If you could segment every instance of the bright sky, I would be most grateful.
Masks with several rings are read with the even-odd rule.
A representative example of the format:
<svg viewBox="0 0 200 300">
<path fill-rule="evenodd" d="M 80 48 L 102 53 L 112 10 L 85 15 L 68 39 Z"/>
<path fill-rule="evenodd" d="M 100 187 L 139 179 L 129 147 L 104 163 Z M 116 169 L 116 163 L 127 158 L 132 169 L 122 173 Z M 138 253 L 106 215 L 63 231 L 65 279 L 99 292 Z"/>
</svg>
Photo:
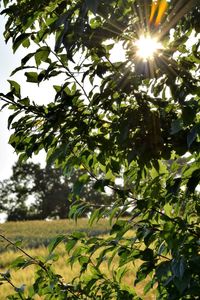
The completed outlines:
<svg viewBox="0 0 200 300">
<path fill-rule="evenodd" d="M 12 148 L 8 143 L 9 136 L 9 132 L 7 129 L 7 119 L 9 114 L 6 110 L 0 112 L 0 180 L 1 180 L 10 176 L 11 174 L 11 167 L 13 163 L 16 159 L 16 156 Z M 0 63 L 1 67 L 0 78 L 0 91 L 6 92 L 4 91 L 8 90 L 8 86 L 9 88 L 7 81 L 6 83 L 6 78 L 8 78 L 11 71 L 14 66 L 17 66 L 17 62 L 18 60 L 17 55 L 15 56 L 12 55 L 11 47 L 6 46 L 4 42 L 3 35 L 4 20 L 2 16 L 0 18 L 0 37 L 1 41 L 0 48 Z"/>
<path fill-rule="evenodd" d="M 0 15 L 0 38 L 1 42 L 0 47 L 0 61 L 1 65 L 0 80 L 0 92 L 9 92 L 9 85 L 7 81 L 12 70 L 19 66 L 21 59 L 27 54 L 26 50 L 21 49 L 14 54 L 13 54 L 10 42 L 7 46 L 4 41 L 3 33 L 4 27 L 4 18 Z M 11 135 L 11 131 L 9 132 L 7 128 L 7 122 L 10 111 L 5 109 L 0 112 L 0 181 L 4 179 L 9 178 L 12 172 L 12 167 L 14 163 L 17 159 L 17 156 L 12 147 L 8 144 L 9 136 Z M 12 78 L 12 80 L 15 80 L 22 84 L 22 95 L 31 97 L 31 95 L 34 95 L 34 99 L 36 99 L 41 103 L 46 103 L 50 100 L 52 100 L 53 91 L 53 87 L 50 86 L 46 84 L 41 85 L 40 89 L 38 89 L 36 84 L 32 84 L 25 82 L 25 78 L 19 74 Z M 33 159 L 37 162 L 45 162 L 44 153 Z"/>
</svg>

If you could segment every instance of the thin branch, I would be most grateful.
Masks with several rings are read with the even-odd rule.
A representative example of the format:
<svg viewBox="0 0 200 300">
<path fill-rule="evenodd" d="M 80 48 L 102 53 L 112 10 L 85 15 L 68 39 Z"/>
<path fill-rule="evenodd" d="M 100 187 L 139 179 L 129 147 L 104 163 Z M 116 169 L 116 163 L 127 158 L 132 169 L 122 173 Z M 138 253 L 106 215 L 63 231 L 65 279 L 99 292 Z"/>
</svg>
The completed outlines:
<svg viewBox="0 0 200 300">
<path fill-rule="evenodd" d="M 167 257 L 160 254 L 158 254 L 158 256 L 166 260 L 171 261 L 171 259 Z"/>
<path fill-rule="evenodd" d="M 18 291 L 18 294 L 22 300 L 24 300 L 24 298 L 22 296 L 20 290 L 19 292 L 18 289 L 6 275 L 2 273 L 0 273 L 0 274 L 4 280 L 8 282 L 16 291 Z"/>
<path fill-rule="evenodd" d="M 38 265 L 49 275 L 48 269 L 45 266 L 42 262 L 36 259 L 31 256 L 21 248 L 4 236 L 5 235 L 0 234 L 0 237 L 4 239 L 6 241 L 11 245 L 15 247 L 15 248 L 21 252 L 30 259 Z M 77 295 L 71 290 L 69 286 L 67 286 L 67 290 L 75 297 L 78 299 L 79 299 Z M 64 288 L 66 289 L 66 285 L 60 280 L 59 279 L 59 284 Z M 16 289 L 16 287 L 11 283 L 13 282 L 9 282 L 9 279 L 5 278 L 12 286 L 12 287 Z M 20 297 L 22 296 L 19 293 Z M 21 299 L 23 299 L 22 297 Z"/>
<path fill-rule="evenodd" d="M 1 97 L 0 100 L 1 100 L 7 103 L 7 104 L 19 106 L 18 107 L 21 109 L 25 107 L 23 105 L 18 103 L 13 100 L 9 100 Z"/>
<path fill-rule="evenodd" d="M 67 70 L 67 71 L 71 77 L 71 78 L 75 79 L 74 80 L 77 84 L 82 90 L 85 96 L 90 103 L 89 95 L 88 97 L 86 90 L 84 88 L 77 79 L 74 75 L 74 71 L 73 73 L 68 67 L 64 65 L 62 61 L 59 57 L 56 52 L 51 49 L 50 50 L 50 51 L 57 59 L 60 63 L 62 67 L 66 70 Z M 45 43 L 48 48 L 48 45 L 45 41 Z"/>
<path fill-rule="evenodd" d="M 27 257 L 32 260 L 35 264 L 39 265 L 43 270 L 47 271 L 47 270 L 44 264 L 40 261 L 31 256 L 21 248 L 14 243 L 4 236 L 5 235 L 0 234 L 0 237 L 6 241 L 11 245 L 15 247 L 15 248 L 21 252 Z"/>
</svg>

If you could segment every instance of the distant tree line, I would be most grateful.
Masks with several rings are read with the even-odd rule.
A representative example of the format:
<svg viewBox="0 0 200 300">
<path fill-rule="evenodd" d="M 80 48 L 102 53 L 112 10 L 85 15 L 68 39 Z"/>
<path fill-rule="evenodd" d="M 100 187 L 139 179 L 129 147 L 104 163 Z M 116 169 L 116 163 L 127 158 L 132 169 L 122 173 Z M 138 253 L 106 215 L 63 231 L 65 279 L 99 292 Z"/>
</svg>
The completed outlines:
<svg viewBox="0 0 200 300">
<path fill-rule="evenodd" d="M 58 218 L 62 219 L 68 217 L 70 206 L 75 199 L 72 196 L 72 192 L 76 195 L 76 190 L 81 191 L 81 199 L 91 204 L 90 209 L 85 210 L 85 215 L 92 210 L 92 207 L 98 205 L 111 203 L 111 197 L 105 193 L 101 194 L 98 190 L 100 186 L 96 185 L 96 189 L 93 188 L 95 184 L 92 180 L 86 182 L 89 177 L 84 171 L 76 171 L 69 176 L 63 176 L 63 172 L 59 169 L 49 166 L 43 168 L 38 164 L 31 162 L 23 163 L 17 162 L 12 169 L 12 174 L 10 178 L 0 182 L 0 212 L 5 212 L 7 215 L 7 221 L 34 220 L 40 220 L 48 218 Z"/>
</svg>

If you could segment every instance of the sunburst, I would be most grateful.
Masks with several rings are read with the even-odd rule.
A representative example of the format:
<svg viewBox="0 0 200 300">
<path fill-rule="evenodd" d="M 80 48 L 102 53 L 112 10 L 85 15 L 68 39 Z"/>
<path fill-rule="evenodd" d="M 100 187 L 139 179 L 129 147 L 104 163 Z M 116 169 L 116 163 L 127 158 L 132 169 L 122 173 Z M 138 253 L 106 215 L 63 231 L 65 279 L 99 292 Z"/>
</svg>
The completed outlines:
<svg viewBox="0 0 200 300">
<path fill-rule="evenodd" d="M 162 45 L 156 38 L 149 35 L 141 35 L 138 40 L 135 41 L 135 45 L 137 50 L 136 53 L 136 55 L 145 61 L 153 59 L 155 55 L 160 55 L 160 51 L 163 47 Z"/>
</svg>

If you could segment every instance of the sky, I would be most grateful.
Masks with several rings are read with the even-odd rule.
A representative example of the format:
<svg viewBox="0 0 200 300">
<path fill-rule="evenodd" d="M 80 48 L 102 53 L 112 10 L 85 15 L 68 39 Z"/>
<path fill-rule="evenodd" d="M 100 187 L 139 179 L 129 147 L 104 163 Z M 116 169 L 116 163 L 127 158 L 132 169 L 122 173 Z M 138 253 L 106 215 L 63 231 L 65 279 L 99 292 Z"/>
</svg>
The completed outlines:
<svg viewBox="0 0 200 300">
<path fill-rule="evenodd" d="M 0 75 L 0 93 L 7 93 L 9 90 L 9 84 L 7 81 L 9 78 L 11 73 L 15 68 L 19 66 L 21 59 L 27 54 L 26 50 L 22 48 L 14 54 L 13 53 L 11 43 L 5 44 L 3 34 L 5 21 L 4 17 L 0 15 Z M 12 167 L 17 160 L 17 156 L 12 146 L 8 144 L 9 137 L 13 132 L 8 130 L 7 125 L 8 118 L 11 112 L 7 109 L 3 109 L 5 110 L 0 111 L 0 181 L 7 179 L 12 175 Z M 38 89 L 37 86 L 26 82 L 22 74 L 19 74 L 14 77 L 10 78 L 11 79 L 23 84 L 22 89 L 22 94 L 24 97 L 28 95 L 30 98 L 34 96 L 34 100 L 38 98 L 38 102 L 43 103 L 47 103 L 52 98 L 53 90 L 52 86 L 45 84 Z M 45 153 L 41 152 L 38 156 L 33 158 L 33 162 L 40 163 L 43 167 L 45 164 Z M 6 213 L 0 213 L 0 223 L 3 223 L 6 219 Z"/>
<path fill-rule="evenodd" d="M 9 114 L 8 110 L 0 111 L 0 180 L 7 178 L 11 175 L 11 167 L 16 159 L 16 155 L 11 147 L 8 143 L 9 135 L 10 134 L 7 128 L 7 121 Z M 5 92 L 8 90 L 9 86 L 6 80 L 9 76 L 13 67 L 17 66 L 18 57 L 19 55 L 14 56 L 12 53 L 11 46 L 5 45 L 3 35 L 4 22 L 4 18 L 0 15 L 0 67 L 1 65 L 0 72 L 0 92 Z"/>
<path fill-rule="evenodd" d="M 13 55 L 11 43 L 5 44 L 3 35 L 5 20 L 2 15 L 0 18 L 0 63 L 1 67 L 0 72 L 0 92 L 5 93 L 9 91 L 9 84 L 7 81 L 9 78 L 12 71 L 13 70 L 20 65 L 21 58 L 22 58 L 27 54 L 27 50 L 21 48 Z M 12 168 L 13 164 L 17 161 L 17 156 L 12 147 L 8 144 L 9 136 L 13 133 L 7 129 L 7 122 L 9 115 L 13 112 L 6 109 L 2 110 L 4 111 L 0 111 L 0 181 L 1 181 L 10 177 L 12 173 Z M 53 91 L 53 87 L 46 83 L 44 83 L 39 89 L 36 84 L 27 83 L 21 73 L 18 74 L 9 79 L 17 81 L 21 85 L 23 97 L 28 96 L 33 99 L 40 103 L 46 103 L 50 100 L 52 100 Z M 45 161 L 45 157 L 44 152 L 33 159 L 35 162 L 39 162 L 43 165 Z"/>
</svg>

